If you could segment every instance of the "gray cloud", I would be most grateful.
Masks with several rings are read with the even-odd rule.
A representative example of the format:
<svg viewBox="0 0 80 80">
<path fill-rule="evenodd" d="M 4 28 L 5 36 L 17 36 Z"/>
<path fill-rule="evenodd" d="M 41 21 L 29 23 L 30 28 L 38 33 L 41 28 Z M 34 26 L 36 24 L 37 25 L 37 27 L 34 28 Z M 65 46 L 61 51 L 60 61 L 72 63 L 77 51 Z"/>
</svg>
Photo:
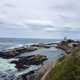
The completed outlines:
<svg viewBox="0 0 80 80">
<path fill-rule="evenodd" d="M 53 38 L 57 37 L 57 38 L 68 35 L 72 37 L 77 36 L 77 38 L 80 34 L 80 9 L 79 11 L 80 5 L 80 0 L 59 0 L 61 1 L 57 0 L 0 0 L 0 34 L 1 38 L 2 36 L 13 37 L 11 36 L 16 37 L 30 37 L 39 38 L 37 37 L 44 38 Z"/>
</svg>

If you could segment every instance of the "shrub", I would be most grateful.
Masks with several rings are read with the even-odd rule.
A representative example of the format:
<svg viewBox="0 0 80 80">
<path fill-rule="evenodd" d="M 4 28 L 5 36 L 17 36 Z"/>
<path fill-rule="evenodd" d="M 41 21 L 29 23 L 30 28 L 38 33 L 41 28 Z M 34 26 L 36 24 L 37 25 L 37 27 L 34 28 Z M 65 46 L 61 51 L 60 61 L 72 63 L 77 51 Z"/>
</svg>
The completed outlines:
<svg viewBox="0 0 80 80">
<path fill-rule="evenodd" d="M 68 56 L 64 58 L 65 59 L 57 63 L 50 73 L 49 74 L 46 80 L 80 80 L 80 57 L 73 56 L 69 55 L 71 56 L 68 55 Z"/>
</svg>

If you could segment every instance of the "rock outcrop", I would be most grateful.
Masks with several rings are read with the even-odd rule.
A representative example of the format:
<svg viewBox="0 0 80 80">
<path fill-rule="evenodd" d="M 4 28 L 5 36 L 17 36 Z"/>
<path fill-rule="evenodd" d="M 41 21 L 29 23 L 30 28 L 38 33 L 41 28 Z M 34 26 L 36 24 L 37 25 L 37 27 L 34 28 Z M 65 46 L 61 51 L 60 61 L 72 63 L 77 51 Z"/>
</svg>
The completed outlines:
<svg viewBox="0 0 80 80">
<path fill-rule="evenodd" d="M 31 65 L 35 65 L 44 64 L 42 63 L 48 59 L 47 56 L 41 55 L 30 55 L 32 56 L 23 57 L 19 57 L 19 59 L 18 60 L 14 60 L 10 62 L 16 64 L 16 66 L 15 66 L 18 70 L 27 68 Z"/>
<path fill-rule="evenodd" d="M 16 48 L 5 50 L 0 51 L 0 57 L 4 58 L 8 58 L 6 59 L 10 58 L 14 58 L 16 56 L 26 52 L 29 52 L 37 50 L 37 48 L 31 47 L 27 48 L 29 47 L 23 47 L 25 46 Z"/>
</svg>

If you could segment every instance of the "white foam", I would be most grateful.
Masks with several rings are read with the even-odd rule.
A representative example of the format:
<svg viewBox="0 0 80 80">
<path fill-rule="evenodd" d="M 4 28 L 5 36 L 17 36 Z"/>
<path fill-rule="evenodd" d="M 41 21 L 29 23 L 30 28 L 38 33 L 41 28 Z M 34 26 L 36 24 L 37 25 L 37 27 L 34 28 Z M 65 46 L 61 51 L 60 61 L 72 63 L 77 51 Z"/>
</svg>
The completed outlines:
<svg viewBox="0 0 80 80">
<path fill-rule="evenodd" d="M 4 59 L 0 58 L 0 71 L 4 72 L 9 70 L 16 71 L 18 69 L 15 68 L 15 64 L 10 64 L 8 59 Z"/>
</svg>

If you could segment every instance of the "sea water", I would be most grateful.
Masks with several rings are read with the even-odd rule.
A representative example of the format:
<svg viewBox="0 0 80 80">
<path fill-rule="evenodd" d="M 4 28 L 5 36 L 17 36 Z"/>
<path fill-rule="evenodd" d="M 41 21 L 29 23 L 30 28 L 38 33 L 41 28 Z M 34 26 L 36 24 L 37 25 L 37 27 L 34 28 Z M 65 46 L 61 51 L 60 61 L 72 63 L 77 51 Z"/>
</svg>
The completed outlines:
<svg viewBox="0 0 80 80">
<path fill-rule="evenodd" d="M 53 39 L 30 39 L 16 38 L 0 38 L 0 50 L 4 50 L 10 48 L 17 47 L 15 46 L 20 46 L 25 44 L 40 43 L 50 43 L 59 41 L 61 40 Z M 1 76 L 0 74 L 0 80 L 5 80 L 6 77 L 6 80 L 11 80 L 11 76 L 15 75 L 14 76 L 12 80 L 16 80 L 15 76 L 18 75 L 23 74 L 21 73 L 29 72 L 29 71 L 38 69 L 38 67 L 36 66 L 32 66 L 27 69 L 26 70 L 22 72 L 18 72 L 16 68 L 15 69 L 15 64 L 10 64 L 10 61 L 13 59 L 6 59 L 0 58 L 0 72 Z M 48 57 L 48 61 L 53 61 L 51 60 L 55 61 L 60 55 L 61 54 L 64 52 L 53 47 L 52 48 L 46 49 L 40 49 L 32 52 L 26 53 L 21 54 L 20 56 L 25 56 L 37 54 L 46 55 Z"/>
</svg>

